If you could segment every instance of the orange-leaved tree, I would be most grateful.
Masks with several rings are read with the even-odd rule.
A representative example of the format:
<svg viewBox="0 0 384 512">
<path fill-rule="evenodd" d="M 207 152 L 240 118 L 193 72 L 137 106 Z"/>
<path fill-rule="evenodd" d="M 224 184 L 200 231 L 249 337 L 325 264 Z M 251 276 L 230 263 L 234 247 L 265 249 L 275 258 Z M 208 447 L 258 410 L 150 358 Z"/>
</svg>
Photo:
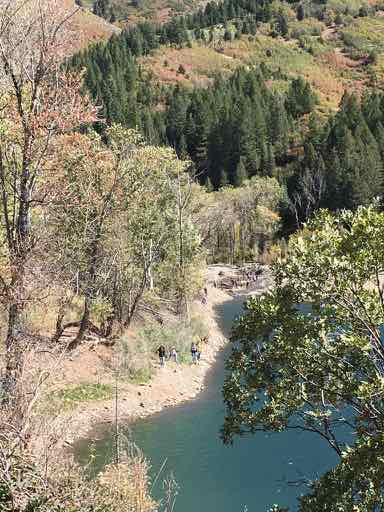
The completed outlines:
<svg viewBox="0 0 384 512">
<path fill-rule="evenodd" d="M 0 202 L 2 218 L 1 229 L 2 252 L 1 293 L 8 313 L 6 340 L 6 383 L 10 397 L 22 365 L 22 354 L 25 341 L 22 322 L 23 310 L 29 298 L 28 285 L 31 257 L 38 249 L 40 237 L 41 223 L 35 221 L 41 217 L 44 207 L 52 201 L 58 191 L 46 186 L 47 164 L 52 155 L 53 142 L 58 135 L 95 120 L 97 113 L 95 107 L 81 94 L 81 77 L 69 74 L 61 67 L 73 36 L 67 26 L 67 22 L 73 13 L 67 11 L 58 0 L 7 0 L 0 5 L 0 88 L 1 92 L 0 129 Z"/>
</svg>

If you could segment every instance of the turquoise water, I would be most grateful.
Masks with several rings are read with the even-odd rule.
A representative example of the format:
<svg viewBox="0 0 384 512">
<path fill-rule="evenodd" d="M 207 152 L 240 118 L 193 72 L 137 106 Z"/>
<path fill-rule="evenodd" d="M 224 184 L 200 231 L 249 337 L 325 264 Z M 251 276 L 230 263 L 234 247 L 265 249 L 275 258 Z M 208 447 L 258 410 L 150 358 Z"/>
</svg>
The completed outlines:
<svg viewBox="0 0 384 512">
<path fill-rule="evenodd" d="M 290 432 L 274 434 L 259 433 L 236 441 L 233 447 L 224 446 L 218 436 L 224 415 L 221 391 L 224 375 L 224 361 L 228 348 L 208 375 L 206 388 L 197 399 L 170 409 L 125 427 L 126 434 L 130 435 L 152 463 L 152 478 L 164 467 L 153 490 L 154 497 L 161 497 L 163 479 L 172 472 L 179 485 L 179 491 L 174 512 L 244 512 L 266 512 L 273 503 L 296 508 L 297 497 L 307 489 L 299 483 L 304 479 L 314 479 L 337 462 L 337 458 L 325 442 L 313 435 L 306 433 Z M 93 445 L 96 455 L 95 464 L 98 469 L 109 459 L 112 451 L 112 433 L 100 431 L 98 440 Z M 241 301 L 234 300 L 220 306 L 216 311 L 223 328 L 228 332 L 234 318 L 241 310 Z M 84 463 L 89 459 L 91 441 L 84 440 L 75 447 L 79 460 Z"/>
</svg>

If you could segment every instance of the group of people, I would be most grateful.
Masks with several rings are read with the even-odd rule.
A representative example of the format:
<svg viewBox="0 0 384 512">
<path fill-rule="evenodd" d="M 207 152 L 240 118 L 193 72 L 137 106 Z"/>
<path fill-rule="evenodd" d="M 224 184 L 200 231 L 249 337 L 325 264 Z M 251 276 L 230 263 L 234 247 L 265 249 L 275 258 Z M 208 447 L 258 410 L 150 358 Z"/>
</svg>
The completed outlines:
<svg viewBox="0 0 384 512">
<path fill-rule="evenodd" d="M 160 345 L 157 350 L 158 355 L 159 357 L 160 367 L 164 367 L 167 359 L 176 363 L 178 363 L 178 353 L 174 345 L 167 353 L 167 351 L 164 345 Z M 197 364 L 201 361 L 203 343 L 208 343 L 208 338 L 206 335 L 205 337 L 199 338 L 196 342 L 192 341 L 190 350 L 193 364 Z"/>
<path fill-rule="evenodd" d="M 167 353 L 166 349 L 164 345 L 160 345 L 157 350 L 159 357 L 160 366 L 163 367 L 165 366 L 165 362 L 168 355 L 168 360 L 170 360 L 176 363 L 178 363 L 178 354 L 176 348 L 173 346 L 169 351 L 167 355 Z"/>
<path fill-rule="evenodd" d="M 262 270 L 260 269 L 253 269 L 249 270 L 246 270 L 242 272 L 246 282 L 246 288 L 248 288 L 249 287 L 251 283 L 256 283 L 258 279 L 258 278 L 262 272 Z"/>
<path fill-rule="evenodd" d="M 260 269 L 250 269 L 246 270 L 242 269 L 241 272 L 241 276 L 238 277 L 228 276 L 224 279 L 225 275 L 223 271 L 218 272 L 219 280 L 213 280 L 213 286 L 216 288 L 226 288 L 233 289 L 240 288 L 244 286 L 248 289 L 252 284 L 257 282 L 258 278 L 263 271 Z"/>
<path fill-rule="evenodd" d="M 191 346 L 191 350 L 192 362 L 194 364 L 198 364 L 196 363 L 200 362 L 202 351 L 202 344 L 201 340 L 198 340 L 197 343 L 193 342 L 192 342 Z"/>
</svg>

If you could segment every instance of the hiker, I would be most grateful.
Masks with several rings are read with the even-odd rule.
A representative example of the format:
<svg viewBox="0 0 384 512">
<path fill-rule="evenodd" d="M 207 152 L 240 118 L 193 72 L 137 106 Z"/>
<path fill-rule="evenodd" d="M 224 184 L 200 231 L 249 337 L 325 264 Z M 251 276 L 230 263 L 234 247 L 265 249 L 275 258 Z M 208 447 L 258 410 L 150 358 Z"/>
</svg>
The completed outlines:
<svg viewBox="0 0 384 512">
<path fill-rule="evenodd" d="M 192 362 L 193 364 L 197 364 L 197 346 L 195 342 L 192 342 L 191 347 Z"/>
<path fill-rule="evenodd" d="M 165 362 L 166 351 L 164 345 L 160 345 L 157 351 L 159 356 L 160 366 L 164 368 Z"/>
<path fill-rule="evenodd" d="M 172 347 L 170 353 L 170 359 L 174 361 L 176 363 L 178 363 L 178 355 L 175 347 Z"/>
<path fill-rule="evenodd" d="M 196 345 L 197 351 L 197 355 L 196 353 L 197 358 L 197 362 L 200 362 L 202 350 L 202 341 L 200 338 Z"/>
</svg>

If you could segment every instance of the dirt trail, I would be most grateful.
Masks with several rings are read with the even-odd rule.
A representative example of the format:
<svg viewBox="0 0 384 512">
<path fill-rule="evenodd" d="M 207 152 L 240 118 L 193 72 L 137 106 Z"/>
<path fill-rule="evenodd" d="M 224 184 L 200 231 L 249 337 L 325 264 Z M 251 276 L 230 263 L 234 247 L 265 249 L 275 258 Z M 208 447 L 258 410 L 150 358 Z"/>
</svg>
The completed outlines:
<svg viewBox="0 0 384 512">
<path fill-rule="evenodd" d="M 193 306 L 193 313 L 203 317 L 209 326 L 209 343 L 204 347 L 201 361 L 199 365 L 177 365 L 171 362 L 167 362 L 165 368 L 158 368 L 154 376 L 149 383 L 144 385 L 124 384 L 120 385 L 119 420 L 129 420 L 147 416 L 166 408 L 195 397 L 203 389 L 205 376 L 215 360 L 218 353 L 223 347 L 227 341 L 218 323 L 216 307 L 230 300 L 237 291 L 228 292 L 213 286 L 213 282 L 218 278 L 219 272 L 223 272 L 227 275 L 236 275 L 237 267 L 215 265 L 209 268 L 206 277 L 207 282 L 208 300 L 207 305 L 196 301 Z M 109 424 L 113 422 L 115 405 L 113 400 L 82 403 L 73 413 L 63 415 L 62 420 L 70 427 L 65 437 L 64 444 L 68 446 L 78 439 L 87 435 L 93 426 L 104 423 Z M 271 285 L 270 277 L 268 272 L 264 272 L 263 276 L 258 280 L 256 293 L 260 293 Z M 84 368 L 84 360 L 82 356 L 79 360 L 78 367 L 72 360 L 71 365 L 75 364 L 73 371 L 80 371 L 80 366 Z M 238 294 L 243 294 L 246 290 L 237 290 Z"/>
<path fill-rule="evenodd" d="M 208 286 L 208 301 L 207 305 L 195 304 L 194 312 L 202 315 L 207 321 L 209 328 L 209 342 L 204 349 L 200 365 L 178 365 L 167 361 L 165 368 L 158 368 L 154 376 L 149 383 L 144 385 L 124 384 L 120 385 L 119 419 L 126 420 L 144 417 L 194 397 L 203 389 L 204 377 L 214 361 L 218 352 L 225 344 L 226 340 L 217 323 L 215 307 L 231 299 L 231 297 L 227 292 Z M 65 440 L 65 444 L 70 444 L 77 439 L 85 436 L 95 424 L 111 423 L 114 417 L 114 400 L 108 400 L 80 404 L 74 413 L 63 418 L 70 427 Z"/>
<path fill-rule="evenodd" d="M 339 46 L 335 46 L 329 53 L 324 54 L 323 59 L 327 61 L 329 64 L 333 64 L 337 68 L 358 68 L 365 63 L 365 59 L 353 60 L 349 56 L 345 54 L 343 48 Z M 322 31 L 321 36 L 324 41 L 337 43 L 337 41 L 341 41 L 339 30 L 338 26 L 332 26 L 328 27 Z"/>
</svg>

